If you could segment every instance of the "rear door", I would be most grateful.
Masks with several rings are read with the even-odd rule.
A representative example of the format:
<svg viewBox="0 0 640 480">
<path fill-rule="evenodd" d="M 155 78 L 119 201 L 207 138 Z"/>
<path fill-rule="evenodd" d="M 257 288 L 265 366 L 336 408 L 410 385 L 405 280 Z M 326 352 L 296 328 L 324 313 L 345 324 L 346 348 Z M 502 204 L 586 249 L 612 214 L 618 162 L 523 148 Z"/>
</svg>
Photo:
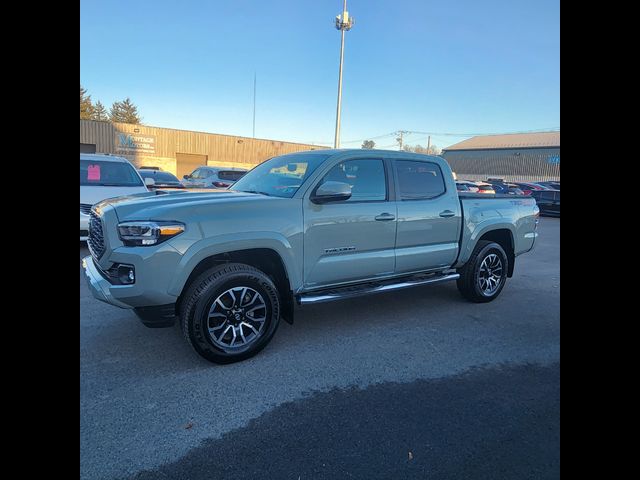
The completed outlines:
<svg viewBox="0 0 640 480">
<path fill-rule="evenodd" d="M 559 215 L 560 213 L 560 191 L 556 191 L 555 193 L 554 191 L 554 199 L 552 208 L 554 212 L 555 213 Z"/>
<path fill-rule="evenodd" d="M 540 210 L 545 212 L 552 213 L 554 212 L 554 192 L 546 190 L 541 190 L 539 194 L 539 198 L 538 203 Z"/>
<path fill-rule="evenodd" d="M 457 192 L 453 187 L 448 187 L 441 168 L 437 163 L 418 160 L 408 160 L 394 159 L 393 163 L 395 167 L 397 208 L 396 263 L 395 272 L 399 274 L 449 267 L 454 263 L 458 253 L 461 222 L 461 207 Z"/>
<path fill-rule="evenodd" d="M 394 271 L 394 248 L 396 233 L 396 204 L 390 200 L 387 166 L 382 158 L 359 158 L 340 162 L 332 166 L 324 176 L 304 195 L 304 288 L 313 288 L 365 280 L 392 275 Z M 352 196 L 348 200 L 322 204 L 314 204 L 309 198 L 317 187 L 325 181 L 338 181 L 348 183 L 352 188 Z"/>
</svg>

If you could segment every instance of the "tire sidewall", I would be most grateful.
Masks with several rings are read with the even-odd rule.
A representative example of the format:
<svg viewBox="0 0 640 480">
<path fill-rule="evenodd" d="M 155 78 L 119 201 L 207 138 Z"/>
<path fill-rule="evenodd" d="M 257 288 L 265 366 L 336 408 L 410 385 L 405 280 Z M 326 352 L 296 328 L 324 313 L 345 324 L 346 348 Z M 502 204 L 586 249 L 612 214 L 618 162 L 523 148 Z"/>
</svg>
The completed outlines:
<svg viewBox="0 0 640 480">
<path fill-rule="evenodd" d="M 278 295 L 275 285 L 266 275 L 245 271 L 240 271 L 227 274 L 212 283 L 201 292 L 191 316 L 188 320 L 188 333 L 192 344 L 198 353 L 207 359 L 219 363 L 229 363 L 245 359 L 254 355 L 264 348 L 274 334 L 279 324 L 280 309 Z M 267 312 L 264 329 L 261 337 L 246 348 L 233 352 L 228 352 L 213 343 L 207 330 L 208 314 L 210 307 L 218 296 L 228 289 L 240 286 L 246 286 L 254 289 L 260 294 L 265 302 Z"/>
<path fill-rule="evenodd" d="M 492 300 L 499 296 L 506 283 L 508 268 L 508 258 L 503 248 L 498 243 L 490 243 L 480 250 L 476 258 L 472 274 L 473 290 L 475 295 L 480 299 L 487 301 Z M 478 280 L 479 273 L 482 263 L 486 257 L 493 253 L 497 254 L 502 262 L 503 274 L 502 274 L 498 288 L 490 295 L 486 295 L 480 288 Z"/>
</svg>

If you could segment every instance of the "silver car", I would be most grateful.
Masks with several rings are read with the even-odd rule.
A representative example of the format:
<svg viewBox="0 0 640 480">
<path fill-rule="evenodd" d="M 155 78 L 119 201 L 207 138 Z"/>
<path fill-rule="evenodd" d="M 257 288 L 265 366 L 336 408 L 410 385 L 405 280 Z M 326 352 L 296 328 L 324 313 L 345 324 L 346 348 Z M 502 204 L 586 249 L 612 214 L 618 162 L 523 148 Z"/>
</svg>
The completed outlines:
<svg viewBox="0 0 640 480">
<path fill-rule="evenodd" d="M 201 166 L 196 169 L 189 175 L 184 175 L 181 181 L 186 188 L 226 188 L 232 185 L 249 171 L 247 169 L 237 168 L 227 168 L 221 167 Z"/>
<path fill-rule="evenodd" d="M 92 206 L 102 200 L 113 197 L 148 192 L 147 187 L 156 183 L 151 179 L 143 180 L 132 164 L 125 158 L 107 154 L 88 154 L 80 153 L 80 241 L 86 241 L 88 237 Z"/>
</svg>

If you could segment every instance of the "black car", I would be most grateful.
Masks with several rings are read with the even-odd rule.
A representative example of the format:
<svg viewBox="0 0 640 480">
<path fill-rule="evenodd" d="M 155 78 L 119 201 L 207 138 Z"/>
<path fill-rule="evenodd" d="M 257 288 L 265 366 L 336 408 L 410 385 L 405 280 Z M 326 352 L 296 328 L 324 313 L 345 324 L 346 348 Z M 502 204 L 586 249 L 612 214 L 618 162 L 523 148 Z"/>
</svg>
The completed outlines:
<svg viewBox="0 0 640 480">
<path fill-rule="evenodd" d="M 530 193 L 535 198 L 541 214 L 553 216 L 560 216 L 560 190 L 535 190 Z"/>
<path fill-rule="evenodd" d="M 560 190 L 560 182 L 558 181 L 547 181 L 543 182 L 537 182 L 537 184 L 547 188 L 549 189 Z"/>
<path fill-rule="evenodd" d="M 150 178 L 154 178 L 155 184 L 147 187 L 150 189 L 172 189 L 174 188 L 181 189 L 185 188 L 176 176 L 168 172 L 152 169 L 139 169 L 138 171 L 143 178 L 143 179 Z"/>
</svg>

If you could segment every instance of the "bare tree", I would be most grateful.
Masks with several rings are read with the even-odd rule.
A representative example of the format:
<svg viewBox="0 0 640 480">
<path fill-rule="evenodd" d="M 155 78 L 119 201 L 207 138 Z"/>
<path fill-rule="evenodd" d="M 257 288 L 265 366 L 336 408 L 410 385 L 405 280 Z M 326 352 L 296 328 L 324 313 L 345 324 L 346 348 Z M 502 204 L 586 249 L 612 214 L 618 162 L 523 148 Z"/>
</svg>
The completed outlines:
<svg viewBox="0 0 640 480">
<path fill-rule="evenodd" d="M 432 155 L 439 155 L 441 152 L 440 148 L 435 145 L 432 145 L 428 148 L 418 144 L 414 146 L 404 145 L 403 150 L 416 153 Z"/>
</svg>

